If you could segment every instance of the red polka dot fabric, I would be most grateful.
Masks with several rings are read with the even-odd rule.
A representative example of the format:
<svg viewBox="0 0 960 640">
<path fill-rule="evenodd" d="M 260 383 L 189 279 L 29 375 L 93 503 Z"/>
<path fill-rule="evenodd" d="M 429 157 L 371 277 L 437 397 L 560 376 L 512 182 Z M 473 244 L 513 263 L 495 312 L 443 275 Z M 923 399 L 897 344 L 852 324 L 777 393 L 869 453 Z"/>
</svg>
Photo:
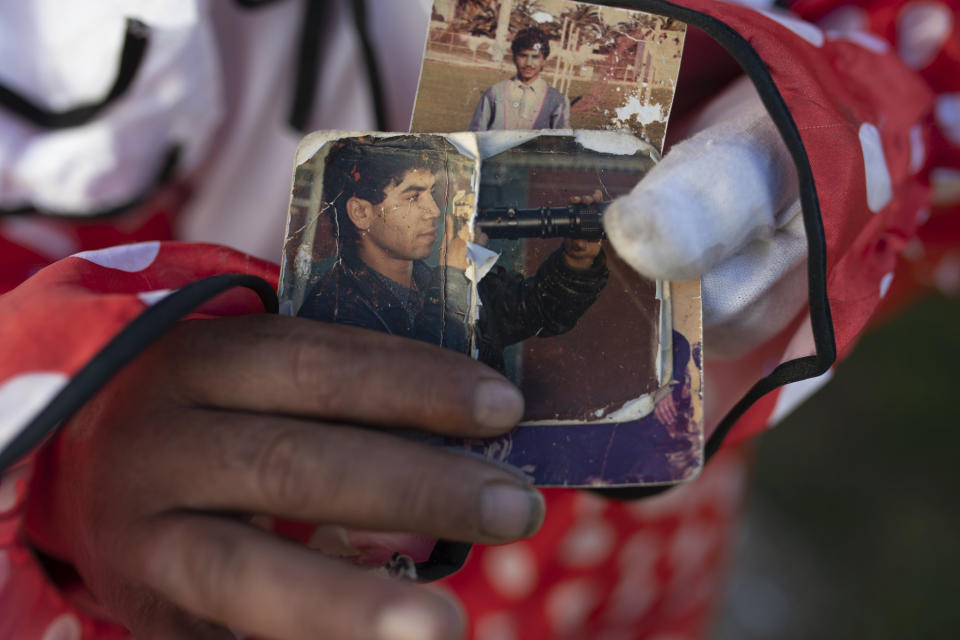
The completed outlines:
<svg viewBox="0 0 960 640">
<path fill-rule="evenodd" d="M 800 1 L 793 4 L 795 15 L 704 0 L 685 0 L 678 3 L 717 18 L 743 36 L 764 61 L 796 124 L 812 169 L 825 232 L 827 289 L 839 353 L 847 353 L 881 306 L 893 307 L 924 286 L 955 294 L 960 288 L 960 4 L 957 0 Z M 464 569 L 439 584 L 462 600 L 472 620 L 471 639 L 484 640 L 559 638 L 684 640 L 703 636 L 721 588 L 722 571 L 744 489 L 744 454 L 734 449 L 715 457 L 698 480 L 654 498 L 636 502 L 614 502 L 586 492 L 547 489 L 548 520 L 537 537 L 510 545 L 474 549 Z M 0 370 L 0 446 L 10 441 L 112 337 L 149 306 L 187 283 L 222 272 L 250 273 L 275 282 L 277 267 L 222 247 L 170 242 L 172 213 L 181 205 L 154 201 L 119 224 L 79 224 L 25 217 L 0 219 Z M 127 637 L 126 632 L 107 618 L 80 586 L 53 586 L 37 563 L 22 532 L 22 516 L 32 471 L 29 456 L 0 477 L 0 638 L 60 640 Z M 766 396 L 740 420 L 733 441 L 755 434 L 828 377 Z M 254 313 L 263 309 L 255 295 L 237 292 L 198 312 L 211 315 Z M 800 318 L 784 341 L 784 358 L 812 353 L 809 322 Z"/>
<path fill-rule="evenodd" d="M 441 583 L 464 601 L 473 620 L 472 637 L 478 640 L 509 640 L 531 638 L 696 638 L 704 634 L 722 588 L 722 576 L 745 484 L 745 462 L 742 454 L 734 451 L 716 457 L 698 480 L 653 498 L 631 502 L 611 501 L 590 492 L 546 489 L 547 520 L 536 538 L 503 546 L 475 548 L 465 568 Z"/>
</svg>

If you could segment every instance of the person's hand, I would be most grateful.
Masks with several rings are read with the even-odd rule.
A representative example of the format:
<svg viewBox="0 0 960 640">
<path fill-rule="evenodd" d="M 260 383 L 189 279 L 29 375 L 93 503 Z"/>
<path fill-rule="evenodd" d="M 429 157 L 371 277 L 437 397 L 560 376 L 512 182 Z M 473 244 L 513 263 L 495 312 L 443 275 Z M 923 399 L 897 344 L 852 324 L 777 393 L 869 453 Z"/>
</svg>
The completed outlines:
<svg viewBox="0 0 960 640">
<path fill-rule="evenodd" d="M 673 393 L 671 391 L 661 399 L 655 406 L 654 412 L 657 419 L 662 425 L 672 425 L 676 421 L 677 415 L 676 404 L 673 397 Z"/>
<path fill-rule="evenodd" d="M 805 306 L 807 245 L 800 210 L 797 174 L 790 153 L 751 83 L 744 77 L 724 92 L 688 125 L 693 135 L 672 147 L 630 193 L 613 201 L 603 215 L 606 235 L 619 256 L 650 279 L 683 280 L 702 277 L 703 326 L 709 355 L 724 358 L 737 357 L 766 342 L 793 321 Z"/>
<path fill-rule="evenodd" d="M 585 270 L 590 268 L 602 247 L 602 242 L 580 239 L 568 238 L 563 242 L 564 258 L 570 268 Z M 601 202 L 603 198 L 602 192 L 598 189 L 593 194 L 585 196 L 574 196 L 570 198 L 570 204 L 591 204 L 595 202 Z"/>
<path fill-rule="evenodd" d="M 455 232 L 455 217 L 447 215 L 444 231 L 444 240 L 440 249 L 439 261 L 441 265 L 455 267 L 462 270 L 467 269 L 467 243 L 470 239 L 469 225 L 461 223 L 459 227 L 459 231 Z"/>
<path fill-rule="evenodd" d="M 458 638 L 464 629 L 458 608 L 436 592 L 379 575 L 280 538 L 248 523 L 252 514 L 383 531 L 408 531 L 460 541 L 500 543 L 531 535 L 543 521 L 543 498 L 520 476 L 497 466 L 390 435 L 390 427 L 413 427 L 456 436 L 485 437 L 503 433 L 519 421 L 524 406 L 519 392 L 496 372 L 455 352 L 366 330 L 274 315 L 183 322 L 137 359 L 71 419 L 37 459 L 37 488 L 28 505 L 27 521 L 47 523 L 27 530 L 32 545 L 73 565 L 100 603 L 139 638 L 233 638 L 227 628 L 278 640 L 321 637 L 343 639 Z"/>
</svg>

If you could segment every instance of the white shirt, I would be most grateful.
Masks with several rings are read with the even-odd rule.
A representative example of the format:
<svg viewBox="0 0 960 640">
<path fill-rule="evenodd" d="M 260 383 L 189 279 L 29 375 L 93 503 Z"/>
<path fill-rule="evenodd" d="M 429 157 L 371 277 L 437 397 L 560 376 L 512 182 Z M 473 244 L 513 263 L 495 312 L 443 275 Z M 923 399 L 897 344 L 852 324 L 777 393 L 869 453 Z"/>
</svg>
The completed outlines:
<svg viewBox="0 0 960 640">
<path fill-rule="evenodd" d="M 538 76 L 533 82 L 528 85 L 524 84 L 516 77 L 508 81 L 505 92 L 506 101 L 505 112 L 506 130 L 526 130 L 533 129 L 537 117 L 540 112 L 548 91 L 548 84 L 543 78 Z"/>
</svg>

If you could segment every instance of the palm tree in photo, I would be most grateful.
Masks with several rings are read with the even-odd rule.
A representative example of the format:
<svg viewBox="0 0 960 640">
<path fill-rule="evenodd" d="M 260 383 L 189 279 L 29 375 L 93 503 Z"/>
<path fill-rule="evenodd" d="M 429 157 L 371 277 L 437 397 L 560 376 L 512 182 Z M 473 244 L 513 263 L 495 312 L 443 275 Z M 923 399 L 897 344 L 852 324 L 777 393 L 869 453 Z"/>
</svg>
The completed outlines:
<svg viewBox="0 0 960 640">
<path fill-rule="evenodd" d="M 674 18 L 665 16 L 660 16 L 661 19 L 660 24 L 660 29 L 664 31 L 673 30 L 678 30 L 684 27 L 684 23 Z"/>
<path fill-rule="evenodd" d="M 577 7 L 568 9 L 561 14 L 559 22 L 562 24 L 564 18 L 569 19 L 574 29 L 579 29 L 581 42 L 591 44 L 595 43 L 604 32 L 605 26 L 601 18 L 599 7 L 588 5 L 578 5 Z"/>
<path fill-rule="evenodd" d="M 450 22 L 457 32 L 466 33 L 477 36 L 495 37 L 500 3 L 493 0 L 459 0 L 455 13 L 455 18 Z"/>
<path fill-rule="evenodd" d="M 538 0 L 516 0 L 513 4 L 513 8 L 510 17 L 509 29 L 511 33 L 515 34 L 522 29 L 530 27 L 538 27 L 544 31 L 550 38 L 554 38 L 558 37 L 558 29 L 556 24 L 552 23 L 539 23 L 533 18 L 534 14 L 544 11 L 543 7 Z"/>
<path fill-rule="evenodd" d="M 620 34 L 620 30 L 618 25 L 612 25 L 605 22 L 601 19 L 596 28 L 596 36 L 593 42 L 594 50 L 600 53 L 608 53 L 614 46 L 616 36 Z"/>
<path fill-rule="evenodd" d="M 639 40 L 644 39 L 652 33 L 655 24 L 653 20 L 645 20 L 638 16 L 626 21 L 622 21 L 618 23 L 616 27 L 618 32 L 622 35 L 626 36 L 634 40 Z"/>
</svg>

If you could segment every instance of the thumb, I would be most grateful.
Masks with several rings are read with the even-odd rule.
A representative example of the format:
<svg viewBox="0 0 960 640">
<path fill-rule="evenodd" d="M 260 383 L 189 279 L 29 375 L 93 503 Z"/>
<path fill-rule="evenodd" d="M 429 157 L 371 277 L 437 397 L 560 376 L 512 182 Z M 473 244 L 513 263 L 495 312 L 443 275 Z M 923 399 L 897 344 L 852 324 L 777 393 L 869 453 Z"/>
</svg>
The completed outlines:
<svg viewBox="0 0 960 640">
<path fill-rule="evenodd" d="M 452 247 L 454 239 L 454 226 L 452 216 L 446 215 L 443 231 L 443 240 L 439 248 L 439 254 L 441 262 L 446 262 L 449 253 Z"/>
<path fill-rule="evenodd" d="M 787 222 L 786 213 L 798 196 L 797 176 L 790 153 L 752 86 L 740 84 L 719 98 L 724 108 L 714 110 L 720 117 L 700 121 L 704 128 L 687 140 L 674 146 L 659 164 L 653 167 L 631 192 L 611 203 L 604 216 L 605 231 L 617 253 L 643 275 L 655 279 L 688 279 L 702 276 L 718 264 L 735 254 L 754 238 L 772 236 L 775 230 Z"/>
<path fill-rule="evenodd" d="M 453 216 L 447 215 L 445 219 L 444 232 L 444 247 L 448 249 L 455 237 L 454 230 L 454 221 Z"/>
</svg>

